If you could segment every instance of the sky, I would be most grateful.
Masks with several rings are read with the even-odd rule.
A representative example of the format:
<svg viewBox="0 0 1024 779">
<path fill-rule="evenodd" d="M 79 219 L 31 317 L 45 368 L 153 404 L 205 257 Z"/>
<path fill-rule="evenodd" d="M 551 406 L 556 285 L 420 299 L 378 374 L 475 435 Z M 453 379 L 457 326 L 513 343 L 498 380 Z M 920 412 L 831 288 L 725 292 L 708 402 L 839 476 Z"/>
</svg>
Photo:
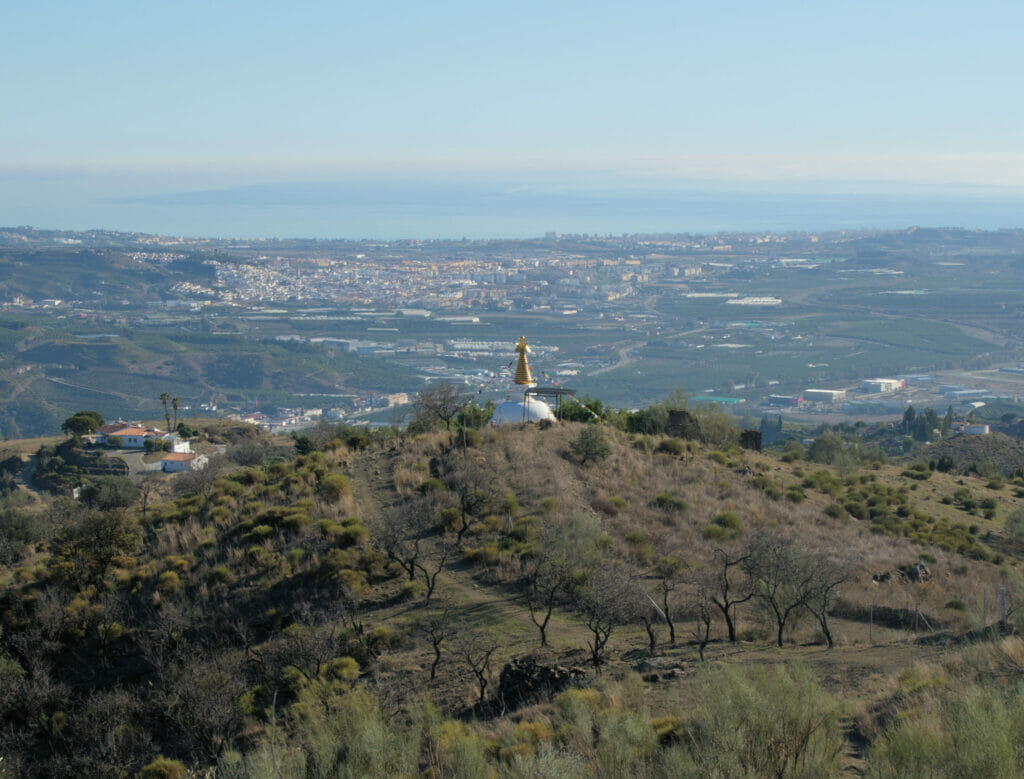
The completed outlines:
<svg viewBox="0 0 1024 779">
<path fill-rule="evenodd" d="M 129 182 L 144 176 L 169 191 L 280 181 L 326 180 L 340 175 L 451 174 L 527 171 L 576 179 L 729 182 L 748 184 L 917 187 L 1024 191 L 1024 103 L 1022 99 L 1024 2 L 871 1 L 743 2 L 462 1 L 296 2 L 60 2 L 5 3 L 0 51 L 0 177 L 10 180 L 82 175 Z"/>
</svg>

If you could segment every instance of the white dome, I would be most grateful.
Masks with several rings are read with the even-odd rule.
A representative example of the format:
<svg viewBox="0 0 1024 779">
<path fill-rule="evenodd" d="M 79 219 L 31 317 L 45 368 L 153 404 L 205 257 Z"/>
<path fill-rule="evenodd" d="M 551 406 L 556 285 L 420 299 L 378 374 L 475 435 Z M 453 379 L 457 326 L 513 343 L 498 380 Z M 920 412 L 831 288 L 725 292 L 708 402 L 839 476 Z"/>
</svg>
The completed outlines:
<svg viewBox="0 0 1024 779">
<path fill-rule="evenodd" d="M 523 400 L 515 401 L 506 401 L 498 405 L 492 418 L 492 423 L 496 425 L 509 424 L 525 422 L 536 422 L 546 419 L 555 420 L 554 415 L 547 404 L 533 397 L 527 397 Z"/>
</svg>

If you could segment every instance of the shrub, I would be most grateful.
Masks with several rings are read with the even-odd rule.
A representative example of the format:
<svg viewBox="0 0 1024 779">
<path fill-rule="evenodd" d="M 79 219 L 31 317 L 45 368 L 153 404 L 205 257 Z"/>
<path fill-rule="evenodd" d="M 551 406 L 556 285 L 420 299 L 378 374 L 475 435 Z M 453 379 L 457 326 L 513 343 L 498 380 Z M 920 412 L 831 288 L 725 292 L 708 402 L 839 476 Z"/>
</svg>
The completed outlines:
<svg viewBox="0 0 1024 779">
<path fill-rule="evenodd" d="M 141 779 L 185 779 L 188 775 L 188 771 L 183 763 L 163 756 L 159 756 L 143 767 L 139 775 Z"/>
<path fill-rule="evenodd" d="M 579 459 L 580 464 L 584 465 L 589 462 L 601 462 L 611 454 L 611 447 L 608 443 L 600 426 L 587 424 L 583 429 L 570 443 L 570 450 L 575 457 Z"/>
<path fill-rule="evenodd" d="M 408 581 L 404 583 L 400 590 L 400 596 L 406 600 L 413 600 L 418 599 L 424 596 L 426 591 L 426 585 L 418 579 L 413 581 Z"/>
<path fill-rule="evenodd" d="M 318 489 L 321 496 L 328 502 L 336 502 L 351 494 L 351 484 L 349 478 L 342 474 L 331 474 L 326 476 L 320 481 Z"/>
<path fill-rule="evenodd" d="M 688 504 L 682 499 L 666 493 L 662 493 L 657 495 L 654 502 L 657 507 L 665 511 L 676 513 L 680 513 L 688 509 Z"/>
<path fill-rule="evenodd" d="M 846 514 L 844 507 L 838 503 L 831 503 L 824 509 L 824 513 L 828 516 L 834 518 L 839 518 Z"/>
<path fill-rule="evenodd" d="M 158 591 L 166 595 L 173 595 L 179 592 L 182 586 L 181 580 L 177 573 L 173 571 L 167 571 L 159 575 L 156 586 Z"/>
<path fill-rule="evenodd" d="M 1024 774 L 1024 756 L 1016 747 L 1024 737 L 1024 727 L 1019 715 L 1024 697 L 1018 688 L 1004 694 L 1000 689 L 975 685 L 965 689 L 958 686 L 956 694 L 944 694 L 937 703 L 904 717 L 877 739 L 867 757 L 866 776 L 924 776 L 935 777 L 958 776 L 1019 776 Z"/>
<path fill-rule="evenodd" d="M 806 496 L 802 488 L 795 485 L 788 488 L 786 492 L 786 498 L 793 503 L 800 503 L 804 501 Z"/>
<path fill-rule="evenodd" d="M 686 445 L 683 440 L 676 438 L 666 438 L 659 442 L 655 449 L 655 452 L 667 454 L 678 457 L 682 456 L 686 451 Z"/>
<path fill-rule="evenodd" d="M 214 567 L 211 571 L 211 576 L 217 581 L 223 583 L 228 583 L 233 580 L 233 576 L 227 565 L 220 564 Z"/>
<path fill-rule="evenodd" d="M 702 536 L 706 539 L 718 542 L 730 541 L 738 537 L 742 530 L 742 523 L 737 514 L 731 511 L 720 511 L 711 522 L 702 529 Z"/>
<path fill-rule="evenodd" d="M 830 776 L 837 774 L 843 748 L 838 703 L 817 682 L 805 667 L 797 665 L 789 668 L 781 666 L 746 673 L 734 666 L 719 666 L 706 669 L 698 676 L 693 706 L 686 711 L 686 723 L 681 745 L 673 748 L 680 763 L 672 773 L 705 776 Z"/>
<path fill-rule="evenodd" d="M 445 490 L 444 489 L 444 485 L 439 479 L 432 477 L 423 481 L 417 489 L 420 493 L 424 495 Z"/>
</svg>

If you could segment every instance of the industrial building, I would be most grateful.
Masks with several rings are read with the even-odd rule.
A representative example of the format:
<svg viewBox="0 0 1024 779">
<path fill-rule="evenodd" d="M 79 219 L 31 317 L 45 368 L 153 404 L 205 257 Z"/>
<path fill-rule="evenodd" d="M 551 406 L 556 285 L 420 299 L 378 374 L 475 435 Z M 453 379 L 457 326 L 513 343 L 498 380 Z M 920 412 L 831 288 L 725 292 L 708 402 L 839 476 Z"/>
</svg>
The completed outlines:
<svg viewBox="0 0 1024 779">
<path fill-rule="evenodd" d="M 862 381 L 860 387 L 863 392 L 870 393 L 888 393 L 897 391 L 906 387 L 906 381 L 901 379 L 875 378 Z"/>
<path fill-rule="evenodd" d="M 846 395 L 846 390 L 814 389 L 806 389 L 803 393 L 803 397 L 805 401 L 817 401 L 834 402 L 845 399 Z"/>
</svg>

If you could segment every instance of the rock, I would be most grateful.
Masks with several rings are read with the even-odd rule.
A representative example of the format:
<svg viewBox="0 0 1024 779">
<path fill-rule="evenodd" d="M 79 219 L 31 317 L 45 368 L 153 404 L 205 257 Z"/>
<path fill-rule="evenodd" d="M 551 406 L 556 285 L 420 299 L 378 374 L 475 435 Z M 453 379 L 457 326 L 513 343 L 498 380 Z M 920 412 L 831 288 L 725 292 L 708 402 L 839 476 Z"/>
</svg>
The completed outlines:
<svg viewBox="0 0 1024 779">
<path fill-rule="evenodd" d="M 547 700 L 555 693 L 571 687 L 586 687 L 589 682 L 586 671 L 578 667 L 550 666 L 539 664 L 532 658 L 518 658 L 505 665 L 500 674 L 497 692 L 498 696 L 509 710 L 540 700 Z"/>
</svg>

